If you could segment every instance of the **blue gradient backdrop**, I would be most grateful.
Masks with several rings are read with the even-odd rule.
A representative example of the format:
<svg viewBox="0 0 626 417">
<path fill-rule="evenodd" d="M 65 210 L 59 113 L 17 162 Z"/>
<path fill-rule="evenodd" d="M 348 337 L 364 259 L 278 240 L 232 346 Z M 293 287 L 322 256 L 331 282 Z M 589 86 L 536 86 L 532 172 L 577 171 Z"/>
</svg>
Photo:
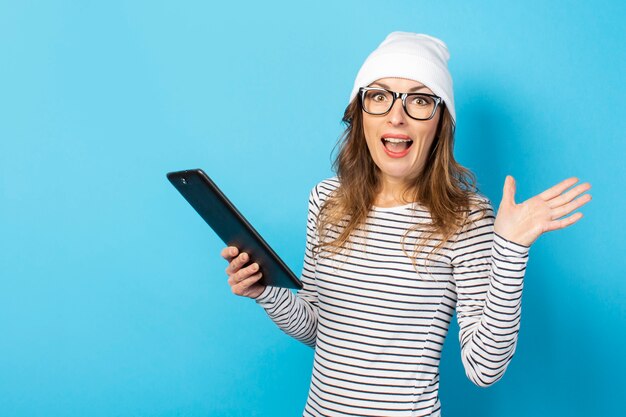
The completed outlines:
<svg viewBox="0 0 626 417">
<path fill-rule="evenodd" d="M 504 417 L 617 415 L 625 409 L 626 337 L 624 218 L 625 45 L 626 2 L 616 0 L 582 1 L 366 1 L 320 2 L 86 1 L 0 1 L 0 416 L 296 416 L 306 400 L 313 351 L 281 333 L 253 301 L 231 295 L 219 253 L 223 245 L 164 178 L 167 171 L 201 167 L 209 173 L 297 273 L 302 265 L 308 192 L 315 183 L 331 175 L 330 153 L 343 128 L 340 121 L 356 72 L 368 53 L 393 29 L 429 33 L 444 39 L 450 48 L 458 118 L 456 157 L 478 175 L 480 189 L 498 205 L 505 174 L 516 176 L 519 202 L 572 175 L 592 183 L 593 198 L 578 225 L 541 237 L 532 248 L 524 290 L 522 324 L 517 353 L 503 379 L 488 390 L 473 386 L 464 374 L 459 353 L 457 325 L 453 324 L 443 352 L 441 390 L 444 416 Z"/>
</svg>

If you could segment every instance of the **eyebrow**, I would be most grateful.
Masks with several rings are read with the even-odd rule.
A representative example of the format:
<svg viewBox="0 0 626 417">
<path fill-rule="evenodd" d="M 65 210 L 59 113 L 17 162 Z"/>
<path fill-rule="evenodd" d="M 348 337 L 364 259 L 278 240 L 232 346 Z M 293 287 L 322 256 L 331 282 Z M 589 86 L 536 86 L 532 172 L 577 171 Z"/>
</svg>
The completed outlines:
<svg viewBox="0 0 626 417">
<path fill-rule="evenodd" d="M 412 92 L 422 90 L 420 89 L 428 88 L 424 85 L 419 85 L 421 86 L 417 86 L 410 89 L 409 90 L 408 92 Z M 371 84 L 373 85 L 377 85 L 381 87 L 386 89 L 390 89 L 388 86 L 383 83 L 379 82 L 375 82 Z"/>
</svg>

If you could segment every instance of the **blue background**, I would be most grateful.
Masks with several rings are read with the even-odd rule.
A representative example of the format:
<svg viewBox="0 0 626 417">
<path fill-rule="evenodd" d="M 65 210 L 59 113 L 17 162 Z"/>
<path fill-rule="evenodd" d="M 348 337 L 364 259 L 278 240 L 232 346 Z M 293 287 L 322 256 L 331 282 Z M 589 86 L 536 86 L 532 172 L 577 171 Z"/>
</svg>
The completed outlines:
<svg viewBox="0 0 626 417">
<path fill-rule="evenodd" d="M 524 288 L 522 326 L 516 355 L 503 379 L 488 389 L 474 387 L 465 375 L 460 361 L 457 324 L 453 324 L 443 352 L 441 392 L 444 416 L 568 416 L 613 415 L 626 408 L 626 310 L 624 190 L 625 73 L 626 1 L 386 1 L 299 2 L 105 1 L 4 1 L 0 2 L 0 415 L 7 416 L 294 416 L 301 413 L 307 394 L 313 351 L 283 334 L 253 301 L 231 295 L 219 253 L 223 245 L 166 180 L 165 172 L 202 166 L 297 273 L 302 265 L 308 192 L 319 181 L 331 175 L 330 154 L 343 128 L 340 122 L 358 67 L 390 30 L 430 33 L 449 44 L 458 118 L 456 156 L 478 175 L 480 189 L 498 206 L 506 173 L 516 176 L 519 202 L 572 175 L 591 183 L 594 200 L 583 209 L 585 217 L 573 227 L 544 235 L 533 245 Z"/>
</svg>

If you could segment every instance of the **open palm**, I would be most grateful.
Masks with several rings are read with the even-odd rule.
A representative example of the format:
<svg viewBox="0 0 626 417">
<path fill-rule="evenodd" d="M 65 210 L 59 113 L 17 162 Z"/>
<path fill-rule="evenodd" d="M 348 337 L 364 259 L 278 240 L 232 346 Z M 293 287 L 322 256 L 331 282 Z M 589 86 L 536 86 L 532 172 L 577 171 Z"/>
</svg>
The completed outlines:
<svg viewBox="0 0 626 417">
<path fill-rule="evenodd" d="M 582 213 L 578 212 L 567 217 L 563 218 L 591 200 L 591 194 L 586 194 L 579 198 L 577 197 L 589 190 L 592 186 L 587 183 L 580 184 L 568 191 L 568 189 L 579 181 L 576 177 L 569 178 L 559 183 L 537 195 L 519 204 L 515 203 L 515 179 L 511 176 L 507 176 L 504 183 L 503 195 L 494 224 L 494 231 L 506 239 L 522 245 L 529 246 L 543 233 L 564 228 L 573 224 L 583 217 Z"/>
</svg>

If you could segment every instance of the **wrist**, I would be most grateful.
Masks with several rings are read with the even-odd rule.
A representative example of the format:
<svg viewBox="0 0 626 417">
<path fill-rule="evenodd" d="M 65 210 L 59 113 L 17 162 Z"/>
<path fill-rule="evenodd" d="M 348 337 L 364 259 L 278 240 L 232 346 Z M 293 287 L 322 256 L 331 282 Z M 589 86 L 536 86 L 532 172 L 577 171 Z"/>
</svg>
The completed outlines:
<svg viewBox="0 0 626 417">
<path fill-rule="evenodd" d="M 523 239 L 519 238 L 512 238 L 509 236 L 504 235 L 498 231 L 494 230 L 494 235 L 496 235 L 500 240 L 505 242 L 522 248 L 528 250 L 533 242 L 527 242 Z"/>
</svg>

